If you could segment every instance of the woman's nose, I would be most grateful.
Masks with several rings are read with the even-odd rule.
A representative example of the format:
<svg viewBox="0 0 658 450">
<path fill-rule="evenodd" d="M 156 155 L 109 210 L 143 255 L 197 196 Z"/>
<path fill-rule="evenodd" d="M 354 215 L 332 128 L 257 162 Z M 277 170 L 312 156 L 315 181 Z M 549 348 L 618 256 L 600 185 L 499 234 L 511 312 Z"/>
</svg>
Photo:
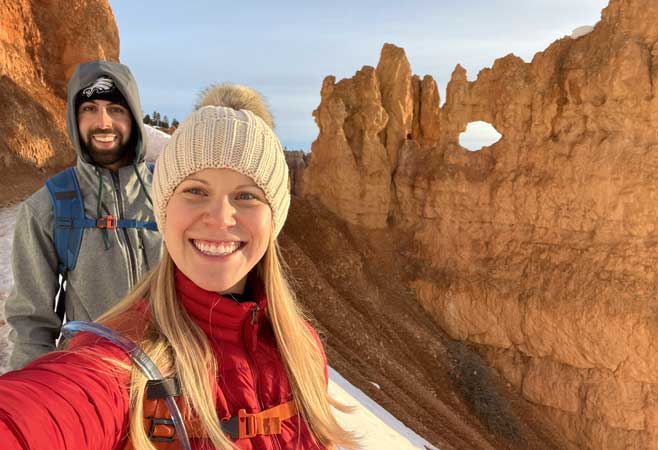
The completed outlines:
<svg viewBox="0 0 658 450">
<path fill-rule="evenodd" d="M 225 228 L 233 226 L 237 223 L 235 218 L 236 210 L 234 206 L 226 199 L 213 202 L 209 207 L 204 216 L 205 221 L 210 225 Z"/>
</svg>

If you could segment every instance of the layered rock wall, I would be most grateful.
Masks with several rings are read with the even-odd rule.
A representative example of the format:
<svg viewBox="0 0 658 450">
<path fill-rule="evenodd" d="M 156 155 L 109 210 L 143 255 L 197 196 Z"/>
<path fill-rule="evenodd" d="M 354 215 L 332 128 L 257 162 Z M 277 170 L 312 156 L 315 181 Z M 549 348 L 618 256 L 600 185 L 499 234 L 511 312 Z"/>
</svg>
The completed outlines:
<svg viewBox="0 0 658 450">
<path fill-rule="evenodd" d="M 29 0 L 0 0 L 0 118 L 0 172 L 3 176 L 0 182 L 0 204 L 23 197 L 40 185 L 45 174 L 73 161 L 74 153 L 65 130 L 65 106 L 66 84 L 76 65 L 81 62 L 96 59 L 118 60 L 119 48 L 118 31 L 107 0 L 58 2 Z"/>
<path fill-rule="evenodd" d="M 432 78 L 412 76 L 402 49 L 386 44 L 377 68 L 365 67 L 352 78 L 338 81 L 328 76 L 322 87 L 322 101 L 314 114 L 320 130 L 304 178 L 304 192 L 319 199 L 338 216 L 367 229 L 394 228 L 412 237 L 412 245 L 400 249 L 400 263 L 409 266 L 409 283 L 426 309 L 452 337 L 481 345 L 492 363 L 529 400 L 543 406 L 570 439 L 582 449 L 658 449 L 658 268 L 658 99 L 655 91 L 658 79 L 658 3 L 645 0 L 612 0 L 592 32 L 577 39 L 561 38 L 527 63 L 511 54 L 500 59 L 470 83 L 463 68 L 457 66 L 448 85 L 445 105 L 439 107 L 438 91 Z M 470 121 L 489 121 L 503 136 L 499 142 L 476 153 L 459 147 L 459 135 Z"/>
</svg>

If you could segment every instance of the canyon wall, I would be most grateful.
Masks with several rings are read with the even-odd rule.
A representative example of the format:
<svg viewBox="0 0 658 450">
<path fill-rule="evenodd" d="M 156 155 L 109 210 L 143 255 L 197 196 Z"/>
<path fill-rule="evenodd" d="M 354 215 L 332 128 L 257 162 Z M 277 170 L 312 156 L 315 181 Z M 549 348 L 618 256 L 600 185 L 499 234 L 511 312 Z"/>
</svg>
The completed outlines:
<svg viewBox="0 0 658 450">
<path fill-rule="evenodd" d="M 75 155 L 66 133 L 65 118 L 66 84 L 76 65 L 80 62 L 97 59 L 118 61 L 119 51 L 118 31 L 108 0 L 76 0 L 64 2 L 33 0 L 0 0 L 0 118 L 0 174 L 0 205 L 25 197 L 42 185 L 44 178 L 58 169 L 73 162 Z"/>
<path fill-rule="evenodd" d="M 527 399 L 541 406 L 574 444 L 589 449 L 658 449 L 658 300 L 658 97 L 658 3 L 647 0 L 612 0 L 592 32 L 576 39 L 560 38 L 528 63 L 513 55 L 504 56 L 470 82 L 463 67 L 455 67 L 443 107 L 433 78 L 414 76 L 402 49 L 385 44 L 377 68 L 365 66 L 350 79 L 325 78 L 314 116 L 320 130 L 303 178 L 303 194 L 318 199 L 338 216 L 366 230 L 394 229 L 411 240 L 399 249 L 400 263 L 409 266 L 407 282 L 431 316 L 453 338 L 479 345 L 494 367 Z M 470 121 L 489 121 L 503 136 L 500 142 L 472 153 L 459 146 L 459 135 Z"/>
</svg>

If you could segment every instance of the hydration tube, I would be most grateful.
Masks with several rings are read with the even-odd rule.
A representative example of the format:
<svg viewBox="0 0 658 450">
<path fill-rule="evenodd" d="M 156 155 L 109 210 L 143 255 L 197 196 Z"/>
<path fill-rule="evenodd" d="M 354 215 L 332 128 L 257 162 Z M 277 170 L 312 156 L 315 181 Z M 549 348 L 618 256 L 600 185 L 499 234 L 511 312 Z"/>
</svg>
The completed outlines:
<svg viewBox="0 0 658 450">
<path fill-rule="evenodd" d="M 157 367 L 144 351 L 135 343 L 109 328 L 96 323 L 81 321 L 72 321 L 64 324 L 61 330 L 63 336 L 69 338 L 81 331 L 93 333 L 110 341 L 125 351 L 146 377 L 150 380 L 160 381 L 164 379 L 161 373 Z M 191 450 L 188 434 L 185 428 L 182 416 L 177 404 L 172 396 L 165 397 L 165 403 L 171 417 L 181 445 L 181 450 Z"/>
</svg>

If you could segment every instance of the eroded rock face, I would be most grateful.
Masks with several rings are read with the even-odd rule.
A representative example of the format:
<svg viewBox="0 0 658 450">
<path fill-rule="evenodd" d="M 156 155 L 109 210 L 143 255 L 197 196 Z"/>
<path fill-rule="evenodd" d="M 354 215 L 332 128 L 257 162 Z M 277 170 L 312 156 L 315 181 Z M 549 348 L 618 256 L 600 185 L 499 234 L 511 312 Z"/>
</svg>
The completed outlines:
<svg viewBox="0 0 658 450">
<path fill-rule="evenodd" d="M 290 192 L 294 195 L 303 195 L 303 178 L 304 172 L 308 164 L 308 155 L 302 151 L 292 151 L 284 150 L 287 166 L 288 164 L 290 183 Z"/>
<path fill-rule="evenodd" d="M 655 92 L 658 76 L 658 2 L 612 0 L 592 32 L 577 39 L 561 38 L 527 63 L 512 55 L 502 57 L 470 83 L 463 68 L 457 66 L 448 85 L 446 102 L 440 109 L 436 85 L 430 77 L 409 76 L 403 51 L 386 44 L 377 70 L 365 67 L 353 77 L 336 83 L 332 76 L 324 81 L 321 103 L 315 113 L 320 130 L 305 177 L 306 194 L 319 198 L 330 210 L 352 223 L 370 229 L 392 227 L 413 237 L 413 246 L 400 249 L 400 263 L 416 268 L 408 280 L 425 308 L 451 337 L 485 346 L 491 362 L 529 400 L 544 407 L 570 440 L 583 449 L 658 449 L 658 317 L 656 303 L 658 274 L 658 99 Z M 503 136 L 499 142 L 478 152 L 469 152 L 458 145 L 459 135 L 470 121 L 489 121 Z"/>
<path fill-rule="evenodd" d="M 45 175 L 73 161 L 74 153 L 65 131 L 65 107 L 66 85 L 77 64 L 84 61 L 99 59 L 118 61 L 119 47 L 118 31 L 107 0 L 75 0 L 67 3 L 21 0 L 0 0 L 0 118 L 0 172 L 3 176 L 0 182 L 0 204 L 19 199 L 35 190 L 42 182 Z"/>
<path fill-rule="evenodd" d="M 440 99 L 437 85 L 431 76 L 425 75 L 422 80 L 415 74 L 412 79 L 413 97 L 413 119 L 412 139 L 422 147 L 431 147 L 437 144 L 440 136 Z"/>
<path fill-rule="evenodd" d="M 382 98 L 375 69 L 366 66 L 352 78 L 336 83 L 334 77 L 326 77 L 322 87 L 322 102 L 313 114 L 320 130 L 317 140 L 313 143 L 308 170 L 312 174 L 310 183 L 305 183 L 305 192 L 322 198 L 331 211 L 340 211 L 342 216 L 351 222 L 375 228 L 385 227 L 391 201 L 390 190 L 392 172 L 385 145 L 379 134 L 385 131 L 389 116 L 382 105 Z"/>
</svg>

